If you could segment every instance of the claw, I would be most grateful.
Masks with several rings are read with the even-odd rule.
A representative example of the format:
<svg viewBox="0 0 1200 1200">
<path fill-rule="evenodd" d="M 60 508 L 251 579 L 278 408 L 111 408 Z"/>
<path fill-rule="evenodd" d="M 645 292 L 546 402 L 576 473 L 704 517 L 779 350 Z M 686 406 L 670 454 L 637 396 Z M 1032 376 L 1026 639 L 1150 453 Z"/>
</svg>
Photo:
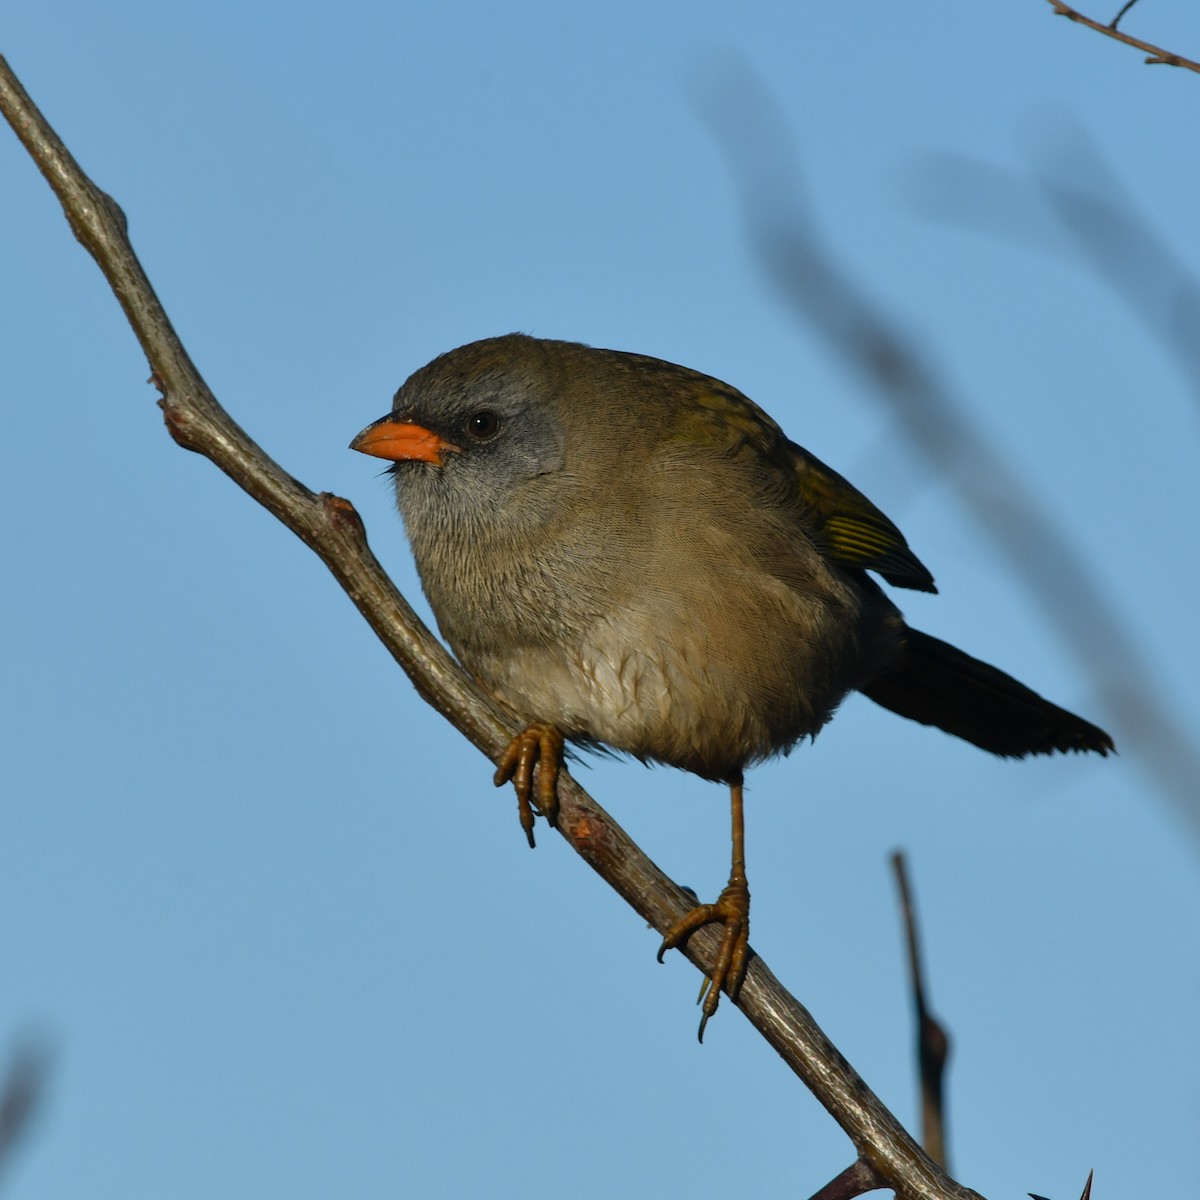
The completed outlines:
<svg viewBox="0 0 1200 1200">
<path fill-rule="evenodd" d="M 494 776 L 494 783 L 498 787 L 511 780 L 517 795 L 519 820 L 531 848 L 535 847 L 534 828 L 535 812 L 543 816 L 552 827 L 556 826 L 558 809 L 557 782 L 565 743 L 562 735 L 555 727 L 542 723 L 534 723 L 524 729 L 512 739 L 502 755 Z M 536 802 L 534 783 L 536 774 Z"/>
<path fill-rule="evenodd" d="M 716 956 L 711 974 L 706 977 L 698 1001 L 703 1007 L 698 1036 L 701 1042 L 708 1019 L 716 1012 L 723 988 L 735 1003 L 747 969 L 749 949 L 748 937 L 750 895 L 744 876 L 736 871 L 715 904 L 697 905 L 672 925 L 665 935 L 657 956 L 660 963 L 666 951 L 682 945 L 693 932 L 705 925 L 719 923 L 724 926 L 721 944 Z"/>
</svg>

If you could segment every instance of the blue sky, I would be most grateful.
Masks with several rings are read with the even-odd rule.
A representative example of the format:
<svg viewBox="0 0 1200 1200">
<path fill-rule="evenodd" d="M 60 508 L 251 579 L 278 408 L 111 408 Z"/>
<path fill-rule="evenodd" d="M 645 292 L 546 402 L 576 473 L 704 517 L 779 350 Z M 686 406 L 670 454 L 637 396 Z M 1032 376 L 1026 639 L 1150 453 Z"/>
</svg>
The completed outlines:
<svg viewBox="0 0 1200 1200">
<path fill-rule="evenodd" d="M 1048 4 L 791 5 L 466 3 L 328 6 L 214 2 L 201 9 L 44 3 L 6 14 L 1 49 L 92 177 L 122 203 L 140 256 L 199 368 L 238 422 L 307 486 L 350 497 L 402 589 L 425 611 L 386 481 L 346 445 L 411 371 L 450 346 L 514 329 L 660 355 L 733 382 L 888 512 L 939 580 L 940 596 L 898 595 L 913 625 L 953 641 L 1111 729 L 1121 756 L 1008 764 L 851 697 L 817 742 L 751 775 L 747 822 L 755 946 L 906 1124 L 915 1114 L 910 1019 L 888 853 L 910 852 L 936 1008 L 955 1036 L 949 1111 L 955 1174 L 987 1196 L 1075 1197 L 1094 1166 L 1098 1196 L 1173 1195 L 1179 1147 L 1195 1141 L 1200 980 L 1200 839 L 1184 786 L 1165 798 L 1151 735 L 1118 720 L 1093 671 L 1108 649 L 1074 652 L 945 476 L 911 451 L 881 397 L 780 302 L 747 241 L 736 186 L 706 114 L 747 67 L 785 116 L 823 246 L 936 366 L 985 439 L 1055 517 L 1181 728 L 1196 730 L 1198 395 L 1159 336 L 1091 266 L 1036 188 L 1038 171 L 1116 194 L 1097 157 L 1186 273 L 1200 273 L 1195 231 L 1200 172 L 1191 146 L 1200 82 L 1052 16 Z M 0 1180 L 14 1198 L 516 1196 L 807 1195 L 852 1159 L 847 1140 L 731 1007 L 695 1042 L 697 974 L 677 955 L 655 965 L 656 938 L 554 837 L 531 853 L 485 761 L 420 701 L 316 559 L 205 461 L 177 449 L 162 428 L 145 362 L 112 297 L 14 138 L 0 139 L 3 538 L 0 811 L 0 1048 L 39 1038 L 53 1058 L 36 1128 Z M 579 775 L 666 872 L 706 894 L 727 871 L 727 803 L 722 789 L 671 771 L 597 760 Z M 995 229 L 944 220 L 947 160 L 994 169 Z M 1126 27 L 1196 57 L 1200 16 L 1185 0 L 1142 0 Z"/>
</svg>

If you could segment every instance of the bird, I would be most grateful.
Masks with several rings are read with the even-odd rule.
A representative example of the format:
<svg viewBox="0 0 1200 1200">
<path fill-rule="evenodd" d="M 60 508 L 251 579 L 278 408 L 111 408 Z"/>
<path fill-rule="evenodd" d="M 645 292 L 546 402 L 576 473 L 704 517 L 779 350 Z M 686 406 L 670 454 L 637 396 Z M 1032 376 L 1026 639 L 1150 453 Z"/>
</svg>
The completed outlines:
<svg viewBox="0 0 1200 1200">
<path fill-rule="evenodd" d="M 840 474 L 793 441 L 771 417 L 736 388 L 695 370 L 643 355 L 516 333 L 473 342 L 443 354 L 412 374 L 394 395 L 392 411 L 357 434 L 350 448 L 390 461 L 400 511 L 425 594 L 446 642 L 476 682 L 513 712 L 523 725 L 499 759 L 494 782 L 514 784 L 521 826 L 533 847 L 535 815 L 557 820 L 557 783 L 566 746 L 622 752 L 646 763 L 668 764 L 730 788 L 732 868 L 716 902 L 696 905 L 665 931 L 658 959 L 706 924 L 722 926 L 721 946 L 701 994 L 700 1039 L 724 991 L 735 1004 L 748 965 L 750 896 L 745 867 L 744 772 L 816 735 L 852 690 L 899 715 L 934 726 L 1001 757 L 1115 749 L 1109 734 L 952 645 L 909 627 L 879 583 L 935 593 L 934 579 L 891 520 Z"/>
</svg>

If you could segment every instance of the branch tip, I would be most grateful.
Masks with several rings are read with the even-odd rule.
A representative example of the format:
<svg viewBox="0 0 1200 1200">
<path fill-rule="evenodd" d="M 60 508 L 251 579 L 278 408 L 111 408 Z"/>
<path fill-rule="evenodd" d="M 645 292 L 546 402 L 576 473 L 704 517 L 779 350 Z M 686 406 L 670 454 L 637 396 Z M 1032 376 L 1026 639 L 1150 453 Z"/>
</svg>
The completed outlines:
<svg viewBox="0 0 1200 1200">
<path fill-rule="evenodd" d="M 182 448 L 212 458 L 201 440 L 196 438 L 194 428 L 195 420 L 194 415 L 185 404 L 179 402 L 165 389 L 165 385 L 160 381 L 156 385 L 164 389 L 158 404 L 162 412 L 164 424 L 171 438 Z"/>
</svg>

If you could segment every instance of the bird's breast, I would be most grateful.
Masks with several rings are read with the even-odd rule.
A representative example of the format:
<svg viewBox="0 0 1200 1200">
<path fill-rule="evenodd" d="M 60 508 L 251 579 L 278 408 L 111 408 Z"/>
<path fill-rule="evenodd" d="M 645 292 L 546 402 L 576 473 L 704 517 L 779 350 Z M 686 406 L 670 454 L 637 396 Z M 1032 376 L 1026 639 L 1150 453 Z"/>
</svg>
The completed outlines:
<svg viewBox="0 0 1200 1200">
<path fill-rule="evenodd" d="M 826 561 L 800 524 L 753 493 L 753 476 L 730 502 L 729 489 L 715 489 L 712 471 L 666 460 L 658 472 L 617 490 L 608 504 L 593 496 L 582 517 L 541 497 L 533 486 L 504 515 L 456 515 L 457 524 L 411 523 L 410 536 L 424 586 L 443 633 L 466 668 L 523 719 L 553 723 L 569 738 L 592 742 L 717 779 L 732 779 L 748 764 L 784 750 L 824 725 L 846 692 L 865 679 L 890 607 L 874 608 L 873 593 Z"/>
<path fill-rule="evenodd" d="M 861 668 L 856 624 L 822 605 L 781 596 L 770 615 L 762 611 L 764 584 L 754 604 L 734 597 L 732 607 L 712 603 L 699 613 L 676 594 L 677 605 L 624 606 L 601 617 L 571 639 L 521 641 L 502 648 L 464 644 L 456 649 L 466 666 L 487 687 L 525 719 L 551 722 L 572 739 L 600 743 L 643 759 L 670 764 L 712 779 L 730 779 L 751 763 L 790 748 L 799 738 L 813 734 L 826 722 Z"/>
</svg>

